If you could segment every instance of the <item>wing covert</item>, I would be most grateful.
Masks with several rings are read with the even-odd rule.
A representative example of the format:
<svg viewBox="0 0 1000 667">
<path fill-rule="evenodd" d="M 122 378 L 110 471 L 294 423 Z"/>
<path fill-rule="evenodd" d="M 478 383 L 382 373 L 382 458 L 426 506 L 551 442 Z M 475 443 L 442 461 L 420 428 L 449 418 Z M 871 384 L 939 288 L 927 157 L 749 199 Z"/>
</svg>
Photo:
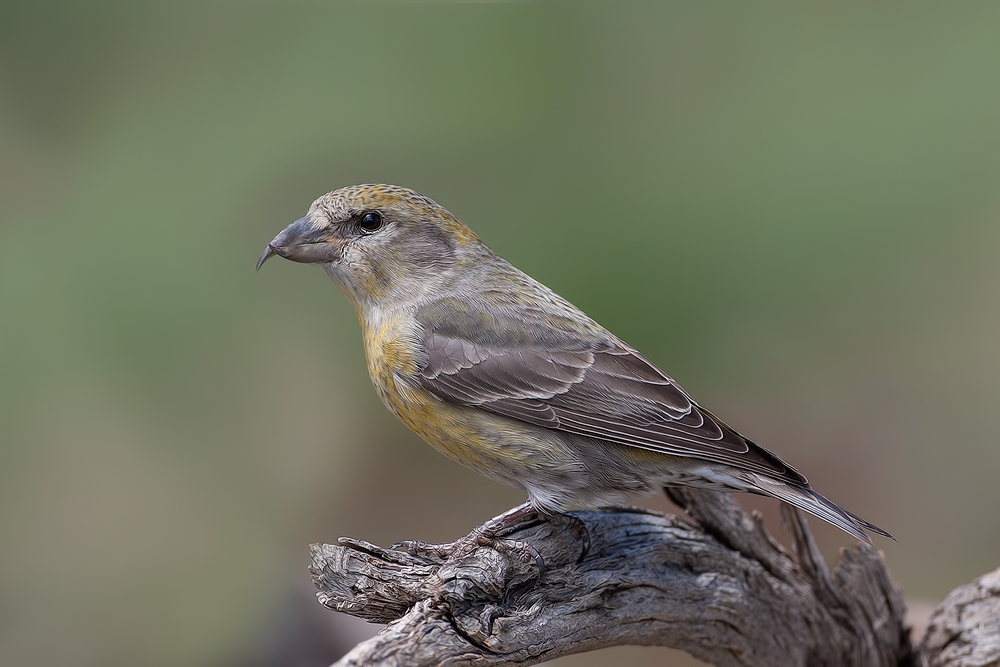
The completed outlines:
<svg viewBox="0 0 1000 667">
<path fill-rule="evenodd" d="M 452 321 L 443 328 L 425 324 L 422 341 L 425 360 L 416 380 L 440 399 L 461 405 L 471 406 L 539 426 L 676 456 L 692 457 L 757 472 L 799 486 L 809 484 L 803 476 L 774 455 L 739 434 L 708 411 L 696 404 L 678 384 L 638 353 L 608 334 L 595 336 L 553 331 L 531 321 L 526 328 L 545 328 L 538 336 L 525 335 L 526 320 L 521 319 L 491 327 L 485 335 L 476 335 L 482 321 L 467 327 Z M 504 330 L 515 329 L 515 340 L 507 340 Z"/>
</svg>

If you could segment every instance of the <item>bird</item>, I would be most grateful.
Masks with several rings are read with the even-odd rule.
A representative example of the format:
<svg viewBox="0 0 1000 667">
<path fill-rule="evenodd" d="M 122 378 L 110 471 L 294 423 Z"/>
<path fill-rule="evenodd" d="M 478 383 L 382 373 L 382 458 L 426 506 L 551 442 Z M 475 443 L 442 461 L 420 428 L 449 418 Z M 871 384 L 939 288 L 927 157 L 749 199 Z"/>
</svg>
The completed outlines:
<svg viewBox="0 0 1000 667">
<path fill-rule="evenodd" d="M 445 456 L 487 477 L 527 492 L 528 502 L 493 521 L 498 530 L 531 516 L 556 519 L 575 509 L 603 508 L 679 486 L 771 496 L 818 517 L 871 546 L 870 532 L 892 538 L 890 534 L 815 492 L 805 476 L 768 450 L 745 437 L 695 401 L 674 379 L 571 303 L 494 253 L 469 227 L 432 199 L 402 186 L 367 184 L 339 188 L 316 199 L 306 214 L 283 229 L 264 249 L 255 268 L 274 256 L 320 266 L 353 306 L 361 324 L 369 375 L 382 402 L 410 429 Z"/>
</svg>

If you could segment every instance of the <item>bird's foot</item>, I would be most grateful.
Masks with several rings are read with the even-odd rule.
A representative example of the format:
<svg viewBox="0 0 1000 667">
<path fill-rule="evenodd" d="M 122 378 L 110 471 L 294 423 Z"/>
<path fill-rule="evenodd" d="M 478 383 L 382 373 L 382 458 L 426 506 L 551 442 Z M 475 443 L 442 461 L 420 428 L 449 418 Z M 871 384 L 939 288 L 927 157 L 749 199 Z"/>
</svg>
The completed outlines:
<svg viewBox="0 0 1000 667">
<path fill-rule="evenodd" d="M 590 535 L 585 523 L 577 517 L 569 514 L 541 512 L 527 502 L 487 521 L 459 540 L 444 544 L 430 544 L 422 541 L 408 540 L 394 544 L 392 548 L 404 551 L 415 556 L 433 560 L 452 560 L 464 558 L 480 547 L 490 548 L 507 557 L 525 564 L 535 563 L 541 576 L 545 569 L 544 559 L 532 545 L 526 542 L 507 538 L 512 533 L 547 522 L 554 525 L 567 528 L 582 544 L 581 552 L 576 562 L 582 562 L 589 552 L 591 545 Z"/>
<path fill-rule="evenodd" d="M 544 561 L 534 547 L 524 541 L 505 539 L 505 536 L 522 529 L 536 525 L 549 518 L 542 516 L 527 502 L 481 524 L 467 535 L 451 543 L 439 544 L 430 544 L 422 541 L 408 540 L 393 544 L 392 549 L 404 551 L 415 556 L 432 560 L 454 560 L 464 558 L 480 547 L 488 547 L 512 559 L 526 564 L 534 562 L 539 570 L 539 577 L 544 569 Z"/>
</svg>

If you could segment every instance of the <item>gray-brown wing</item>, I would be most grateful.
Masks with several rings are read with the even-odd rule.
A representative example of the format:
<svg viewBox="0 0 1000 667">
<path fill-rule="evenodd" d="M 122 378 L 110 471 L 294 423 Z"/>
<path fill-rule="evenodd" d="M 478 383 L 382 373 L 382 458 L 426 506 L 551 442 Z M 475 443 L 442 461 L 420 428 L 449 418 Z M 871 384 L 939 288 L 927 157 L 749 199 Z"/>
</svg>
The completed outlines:
<svg viewBox="0 0 1000 667">
<path fill-rule="evenodd" d="M 765 449 L 748 440 L 706 410 L 700 407 L 670 378 L 642 356 L 613 339 L 546 331 L 543 338 L 524 335 L 525 323 L 523 319 L 515 329 L 517 341 L 506 346 L 501 326 L 481 336 L 464 327 L 448 326 L 426 329 L 423 341 L 425 361 L 418 378 L 422 386 L 445 401 L 478 408 L 540 426 L 671 455 L 689 457 L 735 466 L 798 486 L 808 486 L 806 478 Z"/>
</svg>

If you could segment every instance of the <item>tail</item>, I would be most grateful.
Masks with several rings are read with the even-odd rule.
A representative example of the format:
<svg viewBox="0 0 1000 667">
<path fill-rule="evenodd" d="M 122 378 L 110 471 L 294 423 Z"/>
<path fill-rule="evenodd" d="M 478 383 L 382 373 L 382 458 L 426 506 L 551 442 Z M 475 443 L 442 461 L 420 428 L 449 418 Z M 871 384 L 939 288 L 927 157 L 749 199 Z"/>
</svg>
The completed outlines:
<svg viewBox="0 0 1000 667">
<path fill-rule="evenodd" d="M 754 481 L 759 493 L 779 499 L 828 522 L 861 541 L 873 546 L 866 530 L 895 540 L 888 532 L 849 512 L 807 486 L 803 487 L 795 486 L 782 482 L 768 479 L 760 475 L 753 475 Z"/>
</svg>

